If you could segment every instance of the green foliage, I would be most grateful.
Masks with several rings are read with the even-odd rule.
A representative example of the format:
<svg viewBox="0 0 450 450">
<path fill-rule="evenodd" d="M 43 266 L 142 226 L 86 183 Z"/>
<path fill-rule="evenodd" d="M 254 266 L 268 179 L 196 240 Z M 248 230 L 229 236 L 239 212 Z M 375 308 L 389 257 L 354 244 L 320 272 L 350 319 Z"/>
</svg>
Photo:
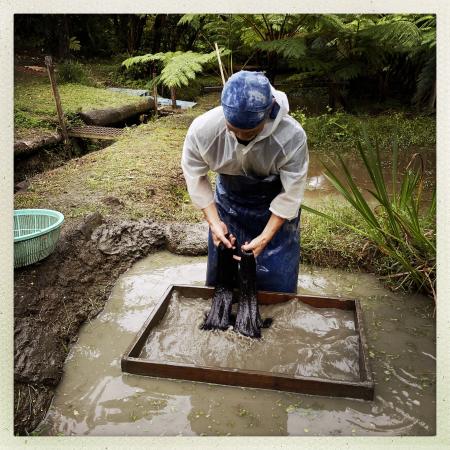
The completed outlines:
<svg viewBox="0 0 450 450">
<path fill-rule="evenodd" d="M 37 77 L 31 74 L 21 73 L 15 75 L 14 94 L 14 123 L 16 135 L 30 136 L 30 129 L 54 130 L 58 123 L 56 109 L 49 82 L 48 77 Z M 140 98 L 80 84 L 72 83 L 61 83 L 59 89 L 62 105 L 66 117 L 73 125 L 78 121 L 77 112 L 82 109 L 113 107 L 143 101 Z"/>
<path fill-rule="evenodd" d="M 175 87 L 187 86 L 191 81 L 195 79 L 197 74 L 202 72 L 204 66 L 212 63 L 216 61 L 217 57 L 215 51 L 207 54 L 202 54 L 190 51 L 186 52 L 176 51 L 178 52 L 172 52 L 149 54 L 129 58 L 123 61 L 122 65 L 128 68 L 136 64 L 140 64 L 154 62 L 159 62 L 164 66 L 156 81 L 170 88 Z M 219 54 L 224 55 L 230 53 L 224 49 L 221 49 Z"/>
<path fill-rule="evenodd" d="M 388 274 L 387 278 L 396 288 L 423 291 L 435 298 L 436 268 L 436 235 L 435 220 L 436 206 L 435 195 L 429 207 L 424 208 L 422 204 L 423 176 L 423 164 L 414 167 L 417 156 L 413 157 L 404 174 L 399 177 L 398 164 L 398 147 L 395 140 L 392 146 L 392 186 L 388 187 L 383 175 L 383 166 L 378 145 L 374 146 L 363 128 L 363 134 L 358 144 L 359 153 L 367 172 L 373 184 L 373 189 L 368 190 L 378 205 L 374 208 L 365 199 L 354 181 L 351 172 L 338 154 L 341 167 L 345 175 L 341 180 L 334 172 L 332 168 L 324 164 L 326 177 L 343 196 L 362 220 L 362 225 L 357 226 L 344 222 L 321 211 L 305 206 L 304 209 L 339 224 L 368 239 L 386 256 L 389 262 L 387 266 Z"/>
<path fill-rule="evenodd" d="M 341 153 L 356 150 L 358 142 L 357 131 L 364 125 L 370 138 L 378 141 L 380 148 L 389 149 L 392 141 L 397 135 L 400 148 L 405 149 L 415 146 L 430 148 L 436 145 L 436 122 L 434 117 L 422 115 L 409 116 L 402 112 L 388 112 L 374 116 L 349 114 L 342 111 L 334 111 L 329 108 L 326 113 L 314 116 L 308 114 L 305 110 L 299 109 L 290 113 L 303 127 L 307 133 L 309 146 L 315 151 L 328 153 L 332 152 Z"/>
<path fill-rule="evenodd" d="M 243 43 L 252 47 L 261 42 L 266 41 L 271 41 L 280 40 L 295 35 L 302 23 L 304 23 L 307 16 L 303 15 L 281 14 L 248 14 L 244 15 L 239 15 L 241 26 L 241 38 Z"/>
<path fill-rule="evenodd" d="M 27 112 L 18 110 L 19 111 L 15 111 L 14 118 L 14 124 L 16 129 L 31 128 L 48 128 L 49 126 L 48 121 L 42 119 L 34 115 Z"/>
<path fill-rule="evenodd" d="M 412 100 L 415 105 L 420 106 L 427 104 L 427 110 L 433 110 L 435 106 L 436 92 L 436 16 L 430 15 L 421 17 L 415 22 L 421 32 L 421 43 L 411 55 L 411 59 L 422 66 L 417 79 L 416 90 Z"/>
<path fill-rule="evenodd" d="M 242 39 L 245 44 L 268 54 L 276 53 L 283 58 L 306 79 L 315 79 L 319 78 L 335 82 L 347 82 L 361 76 L 370 77 L 378 77 L 380 81 L 405 76 L 404 72 L 414 73 L 407 65 L 408 59 L 417 54 L 421 55 L 430 54 L 430 58 L 417 57 L 415 63 L 422 66 L 422 70 L 417 81 L 417 92 L 414 100 L 418 105 L 428 101 L 433 102 L 433 87 L 432 83 L 436 65 L 430 50 L 435 41 L 435 25 L 434 16 L 420 16 L 419 20 L 416 15 L 335 15 L 331 14 L 315 15 L 297 15 L 294 20 L 290 15 L 263 15 L 243 15 Z"/>
<path fill-rule="evenodd" d="M 69 60 L 57 65 L 57 81 L 60 83 L 78 83 L 80 84 L 89 85 L 90 83 L 88 75 L 83 65 L 76 61 Z"/>
<path fill-rule="evenodd" d="M 76 51 L 76 52 L 80 51 L 81 47 L 80 42 L 75 36 L 71 36 L 69 40 L 69 49 L 72 51 Z"/>
<path fill-rule="evenodd" d="M 302 38 L 296 37 L 294 38 L 286 38 L 278 40 L 270 41 L 262 41 L 255 44 L 256 48 L 263 50 L 267 52 L 275 52 L 281 55 L 286 58 L 299 58 L 305 55 L 307 50 L 306 41 Z"/>
<path fill-rule="evenodd" d="M 420 31 L 415 23 L 409 19 L 393 16 L 387 16 L 377 21 L 376 21 L 364 28 L 359 33 L 359 38 L 377 42 L 382 46 L 391 51 L 399 51 L 413 48 L 420 44 L 421 36 Z"/>
<path fill-rule="evenodd" d="M 333 221 L 325 220 L 319 215 L 314 214 L 302 213 L 301 222 L 301 237 L 302 257 L 304 262 L 313 265 L 354 270 L 366 270 L 374 271 L 379 259 L 374 257 L 374 249 L 369 247 L 367 239 L 339 224 L 343 222 L 356 226 L 361 226 L 362 220 L 355 214 L 353 209 L 339 199 L 331 197 L 320 203 L 320 210 L 324 211 L 334 219 Z"/>
<path fill-rule="evenodd" d="M 242 41 L 242 19 L 240 15 L 232 14 L 187 14 L 182 17 L 179 22 L 180 25 L 187 25 L 195 30 L 196 39 L 194 41 L 197 49 L 202 53 L 216 49 L 214 45 L 216 42 L 219 46 L 230 50 L 226 53 L 222 53 L 222 63 L 226 78 L 234 72 L 233 63 L 233 55 L 237 55 L 239 59 L 243 60 L 247 57 L 250 50 Z"/>
</svg>

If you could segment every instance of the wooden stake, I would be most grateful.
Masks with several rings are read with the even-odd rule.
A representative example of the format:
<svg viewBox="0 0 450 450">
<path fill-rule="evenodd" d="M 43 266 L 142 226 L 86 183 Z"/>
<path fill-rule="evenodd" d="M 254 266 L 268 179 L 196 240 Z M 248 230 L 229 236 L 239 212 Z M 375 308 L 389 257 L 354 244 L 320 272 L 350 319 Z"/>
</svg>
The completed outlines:
<svg viewBox="0 0 450 450">
<path fill-rule="evenodd" d="M 225 79 L 222 65 L 220 55 L 219 49 L 217 44 L 216 42 L 214 43 L 217 57 L 219 64 L 220 71 L 223 85 L 225 84 Z"/>
<path fill-rule="evenodd" d="M 157 117 L 158 113 L 158 105 L 157 98 L 158 96 L 156 83 L 154 83 L 153 89 L 154 105 L 155 114 Z M 157 79 L 156 78 L 156 71 L 153 71 L 153 80 Z"/>
<path fill-rule="evenodd" d="M 61 130 L 65 144 L 69 144 L 69 138 L 65 122 L 59 93 L 54 74 L 54 67 L 51 56 L 45 56 L 45 62 L 50 80 L 54 99 L 55 99 L 56 107 Z"/>
</svg>

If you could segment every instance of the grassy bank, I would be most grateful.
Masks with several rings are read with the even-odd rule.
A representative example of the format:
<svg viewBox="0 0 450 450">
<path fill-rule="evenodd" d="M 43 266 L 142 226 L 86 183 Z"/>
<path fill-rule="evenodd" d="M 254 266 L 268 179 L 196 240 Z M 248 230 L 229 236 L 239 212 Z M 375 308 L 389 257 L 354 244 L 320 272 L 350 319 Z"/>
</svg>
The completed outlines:
<svg viewBox="0 0 450 450">
<path fill-rule="evenodd" d="M 197 107 L 180 115 L 153 120 L 136 128 L 128 129 L 122 138 L 109 147 L 70 161 L 63 166 L 36 176 L 31 181 L 28 191 L 15 195 L 15 208 L 50 208 L 63 212 L 68 222 L 73 222 L 90 213 L 98 211 L 103 214 L 126 219 L 150 218 L 160 220 L 194 222 L 202 220 L 201 213 L 191 205 L 180 166 L 181 151 L 187 128 L 196 116 L 219 104 L 219 93 L 199 97 Z M 332 152 L 354 152 L 356 145 L 354 131 L 360 122 L 364 120 L 370 135 L 378 137 L 382 147 L 389 146 L 396 134 L 400 138 L 400 149 L 420 148 L 434 153 L 435 139 L 435 122 L 433 117 L 412 116 L 402 113 L 387 113 L 374 116 L 353 116 L 349 114 L 328 112 L 319 116 L 306 116 L 301 112 L 293 113 L 302 124 L 308 135 L 310 152 L 322 154 Z M 332 224 L 317 216 L 304 212 L 302 216 L 302 247 L 303 261 L 310 264 L 356 270 L 370 270 L 382 274 L 387 261 L 360 236 L 337 224 Z M 16 85 L 16 132 L 32 131 L 55 127 L 56 116 L 47 79 L 25 76 Z M 60 87 L 64 108 L 73 118 L 78 109 L 119 105 L 134 99 L 90 86 L 65 84 Z M 322 207 L 327 213 L 335 215 L 345 222 L 358 225 L 353 210 L 338 201 L 329 200 L 322 203 Z M 25 124 L 19 120 L 22 113 L 27 119 Z"/>
<path fill-rule="evenodd" d="M 16 196 L 16 208 L 37 207 L 46 207 L 56 209 L 64 213 L 69 220 L 78 218 L 90 212 L 99 211 L 104 214 L 112 214 L 118 217 L 137 219 L 147 217 L 162 220 L 174 220 L 195 221 L 200 220 L 200 214 L 191 205 L 185 189 L 185 184 L 180 165 L 181 150 L 187 129 L 194 117 L 217 103 L 217 95 L 203 97 L 198 107 L 179 116 L 165 117 L 126 131 L 122 138 L 109 147 L 70 161 L 64 166 L 34 177 L 28 191 Z M 116 201 L 111 202 L 107 197 L 116 197 Z"/>
<path fill-rule="evenodd" d="M 14 116 L 15 138 L 28 137 L 39 133 L 44 134 L 49 131 L 54 131 L 58 124 L 55 102 L 52 96 L 49 78 L 45 75 L 38 75 L 16 71 L 14 87 Z M 62 106 L 67 119 L 72 123 L 78 123 L 77 112 L 82 110 L 97 109 L 119 106 L 143 100 L 139 98 L 108 91 L 104 89 L 75 83 L 59 83 L 59 89 Z"/>
<path fill-rule="evenodd" d="M 361 125 L 366 125 L 369 137 L 377 140 L 381 149 L 390 148 L 395 135 L 398 140 L 400 149 L 436 147 L 436 117 L 427 115 L 413 115 L 402 112 L 386 112 L 376 115 L 354 115 L 343 112 L 329 112 L 319 115 L 307 115 L 301 110 L 291 112 L 293 116 L 301 123 L 307 134 L 310 150 L 322 153 L 342 153 L 355 151 L 357 139 L 356 134 Z"/>
</svg>

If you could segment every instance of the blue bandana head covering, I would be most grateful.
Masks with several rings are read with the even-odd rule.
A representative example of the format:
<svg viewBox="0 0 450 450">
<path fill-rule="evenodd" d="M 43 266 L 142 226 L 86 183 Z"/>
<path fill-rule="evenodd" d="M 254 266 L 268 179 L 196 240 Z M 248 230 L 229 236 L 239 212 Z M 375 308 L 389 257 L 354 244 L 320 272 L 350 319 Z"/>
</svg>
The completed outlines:
<svg viewBox="0 0 450 450">
<path fill-rule="evenodd" d="M 256 127 L 267 117 L 272 105 L 272 99 L 271 86 L 267 77 L 262 72 L 239 71 L 231 76 L 225 84 L 222 92 L 221 101 L 225 117 L 229 123 L 237 128 L 246 129 L 251 129 Z"/>
</svg>

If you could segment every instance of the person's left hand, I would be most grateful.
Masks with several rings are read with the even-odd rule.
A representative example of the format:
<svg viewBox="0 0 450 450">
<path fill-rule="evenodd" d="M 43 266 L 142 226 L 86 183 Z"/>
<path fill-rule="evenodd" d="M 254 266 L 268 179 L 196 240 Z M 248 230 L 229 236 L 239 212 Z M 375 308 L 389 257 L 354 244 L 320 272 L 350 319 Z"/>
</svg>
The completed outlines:
<svg viewBox="0 0 450 450">
<path fill-rule="evenodd" d="M 262 234 L 255 238 L 249 243 L 246 242 L 245 244 L 241 246 L 242 250 L 248 251 L 252 251 L 254 255 L 255 258 L 259 256 L 264 250 L 270 241 L 267 237 Z"/>
</svg>

